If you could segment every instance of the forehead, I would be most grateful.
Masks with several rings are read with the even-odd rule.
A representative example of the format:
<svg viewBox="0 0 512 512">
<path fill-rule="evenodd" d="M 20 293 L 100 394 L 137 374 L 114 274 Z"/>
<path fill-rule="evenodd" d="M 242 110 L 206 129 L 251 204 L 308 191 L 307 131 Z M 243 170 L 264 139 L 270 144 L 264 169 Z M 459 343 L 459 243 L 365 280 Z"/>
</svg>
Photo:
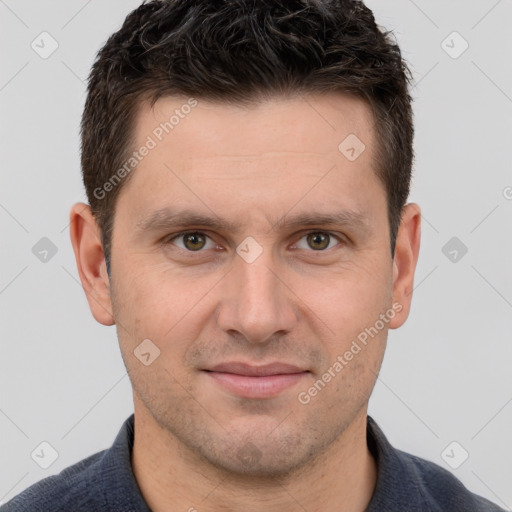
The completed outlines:
<svg viewBox="0 0 512 512">
<path fill-rule="evenodd" d="M 333 157 L 339 156 L 339 144 L 349 135 L 357 135 L 369 148 L 373 144 L 373 118 L 369 105 L 362 99 L 340 93 L 329 93 L 321 95 L 315 94 L 288 97 L 284 96 L 244 105 L 210 101 L 182 96 L 170 96 L 159 98 L 152 107 L 146 102 L 139 106 L 136 125 L 135 136 L 137 146 L 142 145 L 149 135 L 159 146 L 174 143 L 183 154 L 193 150 L 194 157 L 260 157 L 264 154 L 286 152 L 322 155 Z"/>
<path fill-rule="evenodd" d="M 373 119 L 370 108 L 364 101 L 347 95 L 331 93 L 290 98 L 277 98 L 249 105 L 235 105 L 183 97 L 162 97 L 151 107 L 148 103 L 142 104 L 138 113 L 135 132 L 135 149 L 140 155 L 132 178 L 120 195 L 130 193 L 130 207 L 139 218 L 145 218 L 160 209 L 178 204 L 182 208 L 190 206 L 190 200 L 206 212 L 208 200 L 217 200 L 216 208 L 237 206 L 238 210 L 259 209 L 278 218 L 283 214 L 277 207 L 287 208 L 300 199 L 305 210 L 321 197 L 325 205 L 334 209 L 364 210 L 361 200 L 377 182 L 373 171 L 374 147 Z M 339 195 L 344 197 L 343 206 L 336 200 Z M 361 154 L 352 158 L 354 151 Z"/>
</svg>

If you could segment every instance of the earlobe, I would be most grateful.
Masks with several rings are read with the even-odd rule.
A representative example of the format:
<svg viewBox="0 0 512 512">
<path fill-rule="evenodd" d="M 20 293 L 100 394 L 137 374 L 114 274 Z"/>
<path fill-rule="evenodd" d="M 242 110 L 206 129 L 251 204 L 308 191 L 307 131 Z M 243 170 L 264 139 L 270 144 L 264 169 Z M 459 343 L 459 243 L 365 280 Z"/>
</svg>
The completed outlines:
<svg viewBox="0 0 512 512">
<path fill-rule="evenodd" d="M 393 261 L 393 304 L 397 303 L 396 311 L 399 311 L 390 322 L 389 326 L 393 329 L 400 327 L 406 320 L 409 314 L 412 300 L 412 293 L 414 285 L 414 276 L 419 254 L 421 234 L 421 211 L 419 206 L 414 203 L 410 203 L 404 206 L 401 223 L 397 234 L 395 250 L 395 255 Z"/>
<path fill-rule="evenodd" d="M 81 282 L 94 318 L 101 324 L 109 326 L 115 323 L 112 310 L 109 275 L 107 275 L 103 248 L 101 243 L 100 230 L 89 206 L 84 203 L 77 203 L 72 206 L 70 213 L 70 237 Z"/>
</svg>

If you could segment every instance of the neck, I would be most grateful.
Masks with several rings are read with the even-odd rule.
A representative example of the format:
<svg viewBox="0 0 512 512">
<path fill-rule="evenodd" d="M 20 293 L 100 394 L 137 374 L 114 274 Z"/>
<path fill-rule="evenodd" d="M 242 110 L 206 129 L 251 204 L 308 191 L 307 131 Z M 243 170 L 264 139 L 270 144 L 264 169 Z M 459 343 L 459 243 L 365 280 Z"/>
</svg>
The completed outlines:
<svg viewBox="0 0 512 512">
<path fill-rule="evenodd" d="M 283 477 L 257 477 L 235 474 L 212 466 L 182 444 L 171 434 L 159 426 L 144 408 L 135 408 L 135 434 L 132 458 L 133 471 L 144 498 L 153 512 L 175 511 L 204 512 L 243 510 L 249 512 L 283 512 L 299 510 L 334 512 L 353 512 L 366 510 L 376 484 L 377 474 L 376 464 L 368 449 L 366 439 L 366 410 L 362 410 L 341 435 L 309 464 Z"/>
</svg>

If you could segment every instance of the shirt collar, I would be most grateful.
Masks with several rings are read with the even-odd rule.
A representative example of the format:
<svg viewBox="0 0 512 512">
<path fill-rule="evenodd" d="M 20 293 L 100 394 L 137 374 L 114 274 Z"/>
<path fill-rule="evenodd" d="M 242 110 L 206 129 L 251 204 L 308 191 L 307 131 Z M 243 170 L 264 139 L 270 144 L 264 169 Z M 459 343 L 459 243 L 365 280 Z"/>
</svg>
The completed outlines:
<svg viewBox="0 0 512 512">
<path fill-rule="evenodd" d="M 368 447 L 377 464 L 377 480 L 374 492 L 366 512 L 381 512 L 389 510 L 412 510 L 411 503 L 423 503 L 424 499 L 418 486 L 418 482 L 421 481 L 417 468 L 406 458 L 401 455 L 402 453 L 391 445 L 375 421 L 368 415 L 367 420 L 367 439 Z M 399 489 L 407 489 L 407 492 L 398 492 Z"/>
<path fill-rule="evenodd" d="M 390 489 L 408 488 L 407 495 L 395 492 L 391 499 L 395 510 L 407 510 L 410 503 L 421 503 L 421 496 L 416 484 L 417 475 L 414 466 L 401 457 L 399 451 L 392 447 L 382 431 L 370 416 L 367 416 L 367 441 L 369 449 L 376 461 L 377 467 L 377 483 L 371 500 L 366 512 L 381 512 L 390 506 Z M 105 451 L 100 462 L 102 469 L 102 490 L 105 501 L 113 510 L 121 510 L 137 512 L 151 512 L 143 497 L 134 475 L 131 462 L 134 439 L 134 413 L 126 419 L 110 449 Z"/>
<path fill-rule="evenodd" d="M 100 463 L 102 466 L 102 479 L 101 486 L 104 498 L 107 505 L 105 510 L 122 510 L 128 512 L 152 512 L 143 497 L 134 475 L 131 462 L 131 458 L 134 440 L 134 414 L 132 413 L 125 421 L 118 434 L 111 448 L 105 452 Z"/>
</svg>

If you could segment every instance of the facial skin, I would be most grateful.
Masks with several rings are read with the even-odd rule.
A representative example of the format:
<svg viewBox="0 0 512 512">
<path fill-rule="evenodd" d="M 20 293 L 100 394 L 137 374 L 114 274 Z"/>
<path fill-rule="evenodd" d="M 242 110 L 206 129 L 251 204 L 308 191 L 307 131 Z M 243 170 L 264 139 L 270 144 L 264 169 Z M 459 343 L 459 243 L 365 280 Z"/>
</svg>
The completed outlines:
<svg viewBox="0 0 512 512">
<path fill-rule="evenodd" d="M 363 511 L 372 497 L 377 470 L 366 444 L 366 408 L 383 358 L 388 329 L 401 326 L 408 317 L 420 241 L 420 207 L 407 204 L 397 238 L 395 257 L 391 258 L 385 189 L 374 173 L 375 139 L 371 109 L 360 100 L 333 93 L 299 98 L 281 98 L 247 107 L 201 101 L 144 157 L 120 193 L 115 211 L 110 280 L 106 272 L 98 227 L 85 204 L 75 204 L 71 212 L 71 236 L 80 276 L 94 317 L 104 325 L 116 324 L 121 352 L 133 386 L 135 415 L 134 474 L 151 510 L 280 510 Z M 205 369 L 232 360 L 256 366 L 277 362 L 292 364 L 306 371 L 291 387 L 265 398 L 246 397 L 225 389 Z M 372 326 L 395 303 L 394 316 L 306 405 L 298 399 L 344 354 L 364 329 Z M 186 210 L 238 225 L 236 230 L 188 224 L 142 231 L 143 223 L 158 209 Z M 153 108 L 141 104 L 136 133 L 136 149 L 163 123 L 188 99 L 169 97 L 158 100 Z M 352 224 L 281 225 L 298 215 L 335 214 L 341 211 L 360 212 L 362 221 Z M 367 148 L 355 161 L 350 161 L 337 147 L 350 134 L 356 134 Z M 145 338 L 157 346 L 161 354 L 147 367 L 133 353 Z M 252 263 L 237 254 L 237 246 L 253 252 L 258 248 L 241 244 L 251 236 L 263 250 Z M 176 236 L 186 230 L 198 232 L 197 239 Z"/>
</svg>

